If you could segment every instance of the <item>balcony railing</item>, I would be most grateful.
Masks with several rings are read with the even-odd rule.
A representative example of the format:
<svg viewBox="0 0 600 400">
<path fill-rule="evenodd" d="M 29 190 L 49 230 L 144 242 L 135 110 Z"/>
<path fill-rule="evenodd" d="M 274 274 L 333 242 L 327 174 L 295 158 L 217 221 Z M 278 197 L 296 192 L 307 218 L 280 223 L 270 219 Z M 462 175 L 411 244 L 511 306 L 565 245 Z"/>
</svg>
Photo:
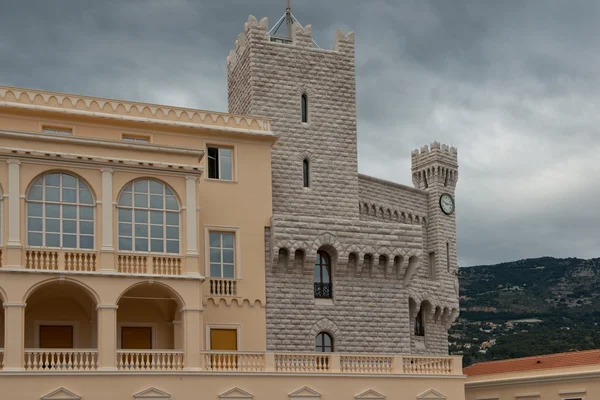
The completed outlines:
<svg viewBox="0 0 600 400">
<path fill-rule="evenodd" d="M 167 371 L 182 370 L 184 365 L 184 352 L 175 350 L 117 350 L 117 367 L 119 370 L 134 371 Z"/>
<path fill-rule="evenodd" d="M 25 369 L 36 371 L 50 371 L 54 370 L 65 371 L 75 371 L 96 370 L 98 366 L 98 349 L 25 349 Z"/>
<path fill-rule="evenodd" d="M 31 270 L 52 271 L 93 272 L 99 271 L 100 261 L 100 253 L 96 251 L 29 248 L 24 250 L 23 259 L 24 268 Z M 116 257 L 116 272 L 127 274 L 147 274 L 167 276 L 182 276 L 185 272 L 185 259 L 180 256 L 165 256 L 138 254 L 118 253 Z M 2 253 L 0 253 L 0 268 L 2 257 Z"/>
<path fill-rule="evenodd" d="M 118 272 L 130 274 L 140 274 L 171 275 L 182 275 L 183 271 L 183 259 L 178 256 L 153 256 L 137 254 L 128 254 L 120 253 L 117 257 L 117 268 Z"/>
<path fill-rule="evenodd" d="M 314 297 L 317 298 L 323 298 L 328 299 L 332 298 L 332 283 L 321 283 L 315 282 L 314 285 Z"/>
<path fill-rule="evenodd" d="M 372 374 L 451 375 L 462 375 L 462 363 L 460 357 L 446 356 L 435 356 L 425 357 L 409 355 L 374 355 L 327 353 L 301 353 L 241 352 L 203 351 L 205 368 L 208 371 L 251 372 L 306 373 L 325 373 Z"/>
<path fill-rule="evenodd" d="M 236 281 L 231 279 L 211 278 L 209 281 L 209 291 L 210 295 L 221 296 L 236 296 L 237 292 L 237 285 Z"/>
<path fill-rule="evenodd" d="M 228 371 L 251 372 L 260 372 L 265 370 L 265 353 L 241 352 L 228 352 L 210 351 L 208 352 L 204 352 L 204 357 L 205 369 L 208 371 Z"/>
</svg>

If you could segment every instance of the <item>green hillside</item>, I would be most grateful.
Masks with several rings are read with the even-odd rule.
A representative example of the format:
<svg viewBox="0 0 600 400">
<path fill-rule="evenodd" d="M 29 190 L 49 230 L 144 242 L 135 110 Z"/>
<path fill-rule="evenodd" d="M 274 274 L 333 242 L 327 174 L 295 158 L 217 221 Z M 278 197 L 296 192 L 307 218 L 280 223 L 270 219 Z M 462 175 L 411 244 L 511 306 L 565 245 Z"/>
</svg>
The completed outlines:
<svg viewBox="0 0 600 400">
<path fill-rule="evenodd" d="M 583 260 L 574 258 L 560 259 L 545 257 L 485 266 L 477 266 L 460 269 L 460 295 L 461 315 L 450 331 L 450 353 L 463 354 L 465 365 L 478 361 L 529 356 L 566 351 L 600 348 L 600 330 L 597 325 L 600 320 L 600 259 Z"/>
</svg>

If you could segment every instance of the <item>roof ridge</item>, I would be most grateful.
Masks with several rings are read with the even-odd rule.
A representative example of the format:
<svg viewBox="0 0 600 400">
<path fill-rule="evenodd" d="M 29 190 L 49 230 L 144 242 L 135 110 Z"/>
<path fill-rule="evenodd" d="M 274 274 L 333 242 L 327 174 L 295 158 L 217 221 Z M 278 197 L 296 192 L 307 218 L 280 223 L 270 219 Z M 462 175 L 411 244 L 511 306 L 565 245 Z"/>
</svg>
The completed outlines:
<svg viewBox="0 0 600 400">
<path fill-rule="evenodd" d="M 587 353 L 600 352 L 600 349 L 592 349 L 590 350 L 582 350 L 570 351 L 558 353 L 547 354 L 535 356 L 531 356 L 499 360 L 483 361 L 475 363 L 464 368 L 464 370 L 477 365 L 486 364 L 497 364 L 509 362 L 513 361 L 521 361 L 530 359 L 547 358 L 555 356 L 559 356 L 569 354 L 576 354 Z"/>
</svg>

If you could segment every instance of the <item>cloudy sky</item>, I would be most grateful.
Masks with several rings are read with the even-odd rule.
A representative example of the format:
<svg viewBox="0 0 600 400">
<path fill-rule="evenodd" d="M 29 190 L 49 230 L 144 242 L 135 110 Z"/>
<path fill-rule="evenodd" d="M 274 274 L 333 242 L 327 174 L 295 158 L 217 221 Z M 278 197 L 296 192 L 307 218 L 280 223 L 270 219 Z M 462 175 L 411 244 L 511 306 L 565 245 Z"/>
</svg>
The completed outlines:
<svg viewBox="0 0 600 400">
<path fill-rule="evenodd" d="M 546 255 L 590 258 L 600 256 L 600 201 L 600 140 L 600 50 L 600 2 L 592 0 L 471 0 L 294 0 L 293 11 L 302 24 L 312 24 L 314 36 L 321 47 L 332 48 L 335 28 L 356 32 L 359 162 L 360 172 L 410 185 L 410 151 L 435 139 L 459 148 L 460 178 L 457 192 L 458 244 L 461 266 L 485 264 Z M 285 10 L 285 0 L 75 0 L 3 1 L 0 16 L 0 84 L 225 111 L 227 107 L 225 59 L 249 14 L 268 16 L 271 26 Z"/>
</svg>

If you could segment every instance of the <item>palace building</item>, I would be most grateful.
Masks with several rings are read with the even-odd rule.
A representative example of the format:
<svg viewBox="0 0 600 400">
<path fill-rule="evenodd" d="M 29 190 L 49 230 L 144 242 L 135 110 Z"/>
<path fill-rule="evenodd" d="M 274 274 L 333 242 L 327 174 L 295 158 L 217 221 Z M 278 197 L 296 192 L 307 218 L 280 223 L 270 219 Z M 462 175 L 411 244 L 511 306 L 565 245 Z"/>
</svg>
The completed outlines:
<svg viewBox="0 0 600 400">
<path fill-rule="evenodd" d="M 454 194 L 458 177 L 457 149 L 435 142 L 412 153 L 412 187 L 358 174 L 354 34 L 336 32 L 334 49 L 320 49 L 313 41 L 310 26 L 301 26 L 288 10 L 270 31 L 266 20 L 250 16 L 227 59 L 229 113 L 217 112 L 0 86 L 0 387 L 5 398 L 16 399 L 296 399 L 465 399 L 461 357 L 448 356 L 447 331 L 459 312 Z"/>
</svg>

